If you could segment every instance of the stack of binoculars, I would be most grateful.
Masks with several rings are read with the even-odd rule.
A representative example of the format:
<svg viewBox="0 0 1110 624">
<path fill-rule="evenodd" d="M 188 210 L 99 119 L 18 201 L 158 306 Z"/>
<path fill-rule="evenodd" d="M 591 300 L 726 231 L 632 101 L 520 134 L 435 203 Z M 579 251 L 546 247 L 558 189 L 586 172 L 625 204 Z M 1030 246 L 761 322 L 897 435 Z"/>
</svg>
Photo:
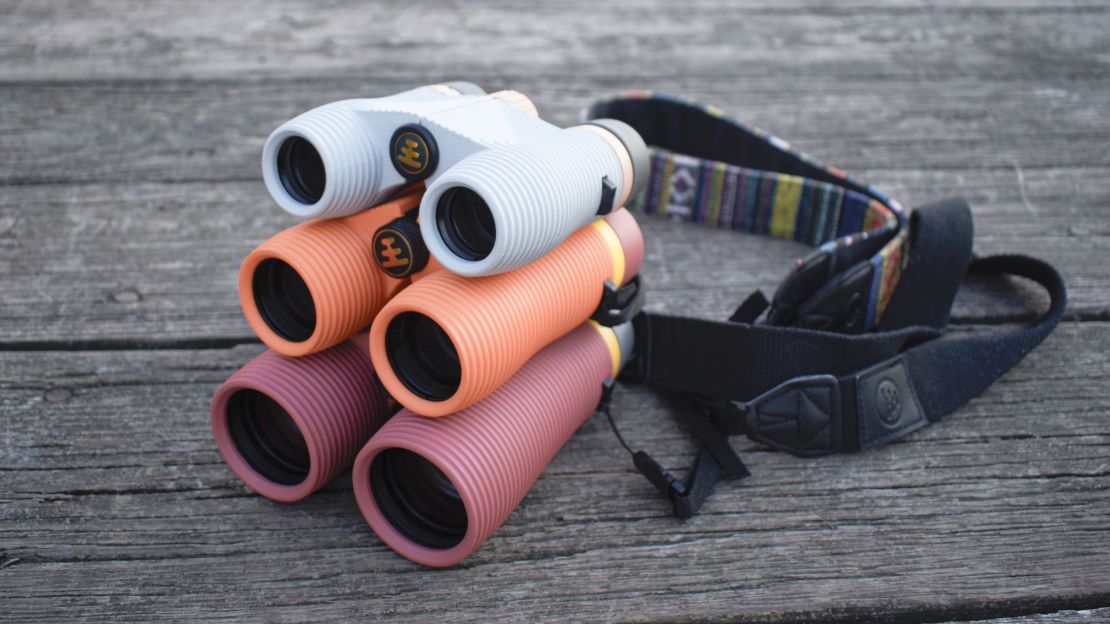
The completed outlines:
<svg viewBox="0 0 1110 624">
<path fill-rule="evenodd" d="M 262 158 L 265 186 L 281 209 L 308 220 L 276 234 L 249 254 L 240 269 L 238 291 L 244 315 L 267 349 L 220 386 L 212 400 L 211 423 L 219 449 L 234 472 L 253 490 L 275 501 L 292 502 L 306 497 L 351 465 L 357 503 L 372 529 L 396 552 L 426 566 L 452 566 L 477 549 L 509 516 L 555 454 L 594 411 L 634 347 L 630 320 L 644 300 L 638 276 L 644 253 L 642 233 L 624 204 L 646 184 L 648 150 L 637 133 L 621 121 L 601 119 L 563 130 L 544 121 L 528 98 L 512 90 L 489 93 L 467 82 L 422 87 L 383 98 L 339 101 L 313 109 L 281 125 L 266 141 Z"/>
</svg>

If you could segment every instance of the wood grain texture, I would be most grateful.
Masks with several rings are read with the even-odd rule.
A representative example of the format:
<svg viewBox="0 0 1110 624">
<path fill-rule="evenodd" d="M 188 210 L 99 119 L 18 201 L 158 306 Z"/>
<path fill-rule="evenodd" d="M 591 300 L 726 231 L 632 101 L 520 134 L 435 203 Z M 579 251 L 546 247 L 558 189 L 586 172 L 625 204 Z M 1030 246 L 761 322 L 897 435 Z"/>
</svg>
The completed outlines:
<svg viewBox="0 0 1110 624">
<path fill-rule="evenodd" d="M 484 70 L 515 78 L 535 75 L 584 78 L 601 75 L 637 77 L 698 72 L 727 77 L 777 76 L 781 79 L 816 76 L 993 75 L 1033 76 L 1105 74 L 1107 6 L 1098 1 L 945 3 L 852 1 L 831 6 L 819 0 L 761 1 L 741 4 L 720 0 L 668 5 L 651 0 L 603 3 L 580 0 L 522 6 L 506 0 L 448 3 L 425 0 L 368 4 L 352 0 L 332 1 L 323 6 L 305 2 L 250 0 L 229 5 L 213 0 L 182 5 L 168 0 L 28 1 L 13 4 L 0 31 L 0 76 L 9 80 L 68 80 L 185 77 L 199 79 L 242 77 L 263 79 L 336 73 L 398 77 L 470 74 Z"/>
<path fill-rule="evenodd" d="M 0 0 L 0 567 L 0 619 L 16 621 L 102 620 L 395 621 L 891 621 L 1090 622 L 1110 620 L 1110 264 L 1110 6 L 1091 0 L 828 2 L 813 0 L 561 2 L 557 3 L 293 1 Z M 587 422 L 492 541 L 457 569 L 432 572 L 402 561 L 372 535 L 357 510 L 345 475 L 302 504 L 283 506 L 252 496 L 221 462 L 207 426 L 208 403 L 215 386 L 258 352 L 233 294 L 238 263 L 255 244 L 294 221 L 277 211 L 261 185 L 258 159 L 265 134 L 292 114 L 335 99 L 388 94 L 414 85 L 457 78 L 527 92 L 547 119 L 566 126 L 592 98 L 644 87 L 711 102 L 884 189 L 911 206 L 958 194 L 973 204 L 979 253 L 1025 252 L 1057 264 L 1069 286 L 1068 321 L 1014 371 L 942 423 L 874 452 L 804 461 L 736 440 L 756 476 L 740 484 L 722 484 L 698 518 L 675 522 L 597 416 Z M 643 219 L 652 309 L 722 318 L 754 288 L 773 289 L 803 246 Z M 629 440 L 671 467 L 685 466 L 693 454 L 686 432 L 651 394 L 624 387 L 614 409 Z M 996 281 L 969 283 L 956 305 L 957 331 L 975 331 L 1026 318 L 1045 298 L 1028 284 Z"/>
<path fill-rule="evenodd" d="M 942 423 L 875 452 L 805 461 L 738 442 L 756 476 L 744 482 L 722 484 L 699 516 L 685 523 L 669 518 L 654 489 L 635 472 L 602 418 L 591 419 L 556 459 L 511 519 L 488 544 L 456 570 L 426 571 L 399 558 L 373 537 L 356 509 L 346 475 L 303 503 L 284 507 L 250 494 L 222 463 L 209 437 L 206 403 L 218 382 L 260 350 L 251 344 L 230 349 L 0 353 L 0 405 L 7 417 L 0 464 L 6 490 L 0 502 L 1 577 L 7 613 L 20 620 L 79 613 L 94 616 L 244 618 L 293 621 L 358 616 L 395 620 L 487 621 L 501 619 L 567 620 L 715 618 L 848 620 L 872 615 L 912 620 L 1096 607 L 1110 599 L 1110 578 L 1103 573 L 1110 554 L 1110 422 L 1105 417 L 1110 401 L 1098 383 L 1110 374 L 1109 323 L 1067 323 L 1010 374 Z M 616 413 L 631 445 L 648 449 L 668 466 L 686 466 L 692 454 L 684 433 L 645 390 L 625 388 L 617 393 Z"/>
<path fill-rule="evenodd" d="M 1048 613 L 1015 617 L 995 618 L 988 620 L 978 620 L 979 624 L 1018 624 L 1102 622 L 1110 619 L 1110 609 L 1070 610 Z"/>
<path fill-rule="evenodd" d="M 160 183 L 46 185 L 0 188 L 0 311 L 0 343 L 15 348 L 45 344 L 177 344 L 184 340 L 243 341 L 253 336 L 243 319 L 235 289 L 239 264 L 253 246 L 294 221 L 271 205 L 259 181 L 210 184 Z M 1057 205 L 1055 194 L 1070 184 L 1074 195 L 1066 210 L 1047 210 L 1030 217 L 1009 171 L 979 178 L 972 189 L 979 253 L 1020 252 L 1039 256 L 1057 265 L 1068 281 L 1070 315 L 1104 320 L 1110 313 L 1110 265 L 1090 260 L 1110 253 L 1110 227 L 1102 206 L 1084 193 L 1102 194 L 1104 183 L 1087 179 L 1083 173 L 1025 173 L 1026 198 L 1044 205 Z M 649 307 L 678 313 L 725 318 L 756 287 L 772 292 L 796 258 L 808 251 L 804 245 L 642 218 L 648 252 L 643 275 L 650 286 Z M 969 321 L 1028 316 L 1040 294 L 1037 290 L 1009 291 L 973 282 L 955 310 L 958 318 Z M 922 174 L 907 174 L 903 185 L 919 184 Z"/>
</svg>

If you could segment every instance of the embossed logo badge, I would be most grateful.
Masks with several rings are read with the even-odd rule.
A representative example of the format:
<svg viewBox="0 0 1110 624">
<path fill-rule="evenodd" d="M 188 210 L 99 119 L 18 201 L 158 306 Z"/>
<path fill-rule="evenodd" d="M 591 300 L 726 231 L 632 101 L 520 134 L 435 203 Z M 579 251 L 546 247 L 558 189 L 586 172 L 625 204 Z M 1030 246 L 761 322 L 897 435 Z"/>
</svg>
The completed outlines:
<svg viewBox="0 0 1110 624">
<path fill-rule="evenodd" d="M 418 180 L 426 178 L 434 172 L 438 159 L 437 147 L 434 138 L 426 128 L 415 124 L 408 124 L 398 128 L 394 133 L 391 142 L 391 160 L 396 170 L 404 177 L 409 180 Z"/>
<path fill-rule="evenodd" d="M 892 426 L 898 423 L 901 417 L 902 411 L 902 402 L 901 393 L 896 383 L 888 377 L 881 380 L 876 389 L 876 410 L 881 421 L 888 426 Z"/>
<path fill-rule="evenodd" d="M 376 233 L 374 241 L 375 258 L 380 268 L 391 276 L 399 278 L 407 277 L 413 270 L 412 255 L 412 247 L 410 241 L 399 231 L 386 227 L 381 229 Z"/>
</svg>

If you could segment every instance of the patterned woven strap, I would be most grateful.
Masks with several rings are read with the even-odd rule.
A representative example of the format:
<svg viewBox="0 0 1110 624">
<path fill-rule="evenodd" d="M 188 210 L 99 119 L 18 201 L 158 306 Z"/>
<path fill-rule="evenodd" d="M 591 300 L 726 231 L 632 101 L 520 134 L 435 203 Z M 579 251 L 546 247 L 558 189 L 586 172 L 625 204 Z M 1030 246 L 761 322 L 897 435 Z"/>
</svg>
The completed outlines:
<svg viewBox="0 0 1110 624">
<path fill-rule="evenodd" d="M 877 326 L 898 282 L 907 256 L 908 218 L 901 205 L 876 188 L 853 179 L 839 169 L 821 164 L 780 139 L 725 115 L 717 108 L 651 92 L 636 92 L 596 102 L 582 114 L 584 119 L 609 116 L 627 121 L 642 134 L 652 150 L 650 178 L 643 194 L 629 203 L 632 209 L 670 220 L 685 221 L 805 243 L 825 253 L 849 252 L 850 247 L 877 237 L 890 238 L 870 260 L 874 270 L 865 326 L 872 329 Z M 711 153 L 715 158 L 698 157 Z"/>
<path fill-rule="evenodd" d="M 897 226 L 892 210 L 878 200 L 840 186 L 797 176 L 740 167 L 717 161 L 704 160 L 656 148 L 652 154 L 651 173 L 646 191 L 632 204 L 637 210 L 669 219 L 686 221 L 800 242 L 815 246 L 849 234 Z"/>
</svg>

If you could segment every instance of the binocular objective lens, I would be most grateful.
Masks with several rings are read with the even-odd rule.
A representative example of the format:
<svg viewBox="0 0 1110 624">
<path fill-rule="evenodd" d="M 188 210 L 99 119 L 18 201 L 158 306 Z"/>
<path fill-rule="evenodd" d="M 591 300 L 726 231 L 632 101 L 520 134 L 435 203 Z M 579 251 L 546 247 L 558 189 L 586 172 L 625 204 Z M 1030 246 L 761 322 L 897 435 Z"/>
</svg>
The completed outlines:
<svg viewBox="0 0 1110 624">
<path fill-rule="evenodd" d="M 413 452 L 398 448 L 390 448 L 382 451 L 375 457 L 370 467 L 371 485 L 375 501 L 384 516 L 394 528 L 414 542 L 429 548 L 446 549 L 456 546 L 467 532 L 467 513 L 455 486 L 433 463 Z"/>
<path fill-rule="evenodd" d="M 271 258 L 263 261 L 256 267 L 252 282 L 252 288 L 256 306 L 268 327 L 284 339 L 296 342 L 302 342 L 310 338 L 315 331 L 316 321 L 316 311 L 312 296 L 307 285 L 294 268 L 282 260 Z"/>
<path fill-rule="evenodd" d="M 227 406 L 227 423 L 232 440 L 240 454 L 255 471 L 270 481 L 284 485 L 298 485 L 308 476 L 310 460 L 306 442 L 295 422 L 279 404 L 267 395 L 255 390 L 244 389 L 236 392 L 229 398 Z"/>
<path fill-rule="evenodd" d="M 471 261 L 478 261 L 487 257 L 492 251 L 496 237 L 496 229 L 493 216 L 486 202 L 473 190 L 463 187 L 453 187 L 442 194 L 437 203 L 436 218 L 437 227 L 446 246 L 458 257 Z"/>
<path fill-rule="evenodd" d="M 307 140 L 297 135 L 284 140 L 278 151 L 277 169 L 281 183 L 288 194 L 300 203 L 311 205 L 317 203 L 323 194 L 326 182 L 326 174 L 322 159 L 313 145 Z"/>
<path fill-rule="evenodd" d="M 401 382 L 416 395 L 431 401 L 445 401 L 457 392 L 461 379 L 461 367 L 458 354 L 450 338 L 436 322 L 426 315 L 416 312 L 403 312 L 392 319 L 386 331 L 385 345 L 390 365 Z"/>
</svg>

